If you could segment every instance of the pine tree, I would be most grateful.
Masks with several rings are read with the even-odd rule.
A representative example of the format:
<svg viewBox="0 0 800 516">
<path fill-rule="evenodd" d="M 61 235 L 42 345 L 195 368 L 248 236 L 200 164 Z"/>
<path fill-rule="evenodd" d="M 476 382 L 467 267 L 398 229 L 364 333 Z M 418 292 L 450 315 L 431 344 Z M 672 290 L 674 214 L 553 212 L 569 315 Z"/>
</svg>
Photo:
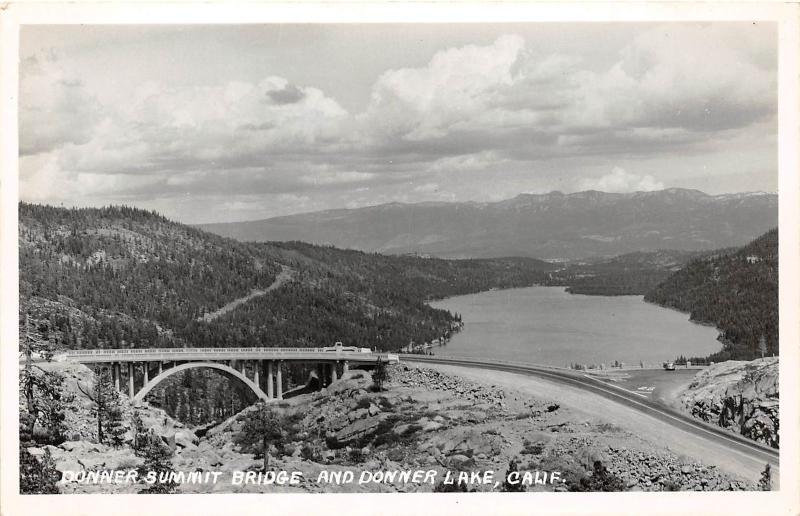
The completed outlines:
<svg viewBox="0 0 800 516">
<path fill-rule="evenodd" d="M 282 430 L 282 422 L 272 409 L 260 403 L 257 409 L 247 414 L 242 430 L 235 437 L 236 441 L 243 449 L 263 455 L 263 466 L 265 473 L 268 469 L 269 465 L 269 448 L 270 444 L 278 444 L 283 435 Z"/>
<path fill-rule="evenodd" d="M 601 461 L 598 460 L 593 463 L 593 471 L 591 476 L 581 478 L 579 484 L 570 486 L 570 491 L 598 492 L 619 491 L 624 491 L 624 483 L 617 477 L 608 471 Z"/>
<path fill-rule="evenodd" d="M 125 440 L 125 435 L 127 430 L 124 423 L 124 414 L 118 392 L 112 388 L 108 401 L 108 407 L 105 432 L 111 444 L 115 447 L 121 447 Z"/>
<path fill-rule="evenodd" d="M 378 391 L 382 391 L 384 383 L 388 378 L 388 372 L 386 367 L 386 363 L 382 359 L 378 358 L 377 362 L 372 374 L 374 390 Z"/>
<path fill-rule="evenodd" d="M 144 426 L 141 416 L 138 410 L 134 410 L 131 420 L 131 426 L 133 437 L 132 447 L 135 452 L 139 452 L 143 450 L 147 443 L 147 431 Z"/>
<path fill-rule="evenodd" d="M 37 390 L 55 394 L 60 398 L 59 391 L 49 388 L 56 380 L 56 376 L 42 369 L 33 363 L 33 354 L 37 353 L 52 356 L 52 345 L 41 333 L 32 328 L 27 313 L 23 318 L 23 324 L 20 330 L 20 345 L 25 357 L 25 365 L 20 377 L 20 392 L 24 393 L 25 404 L 24 409 L 27 413 L 19 418 L 24 427 L 20 429 L 21 433 L 27 440 L 33 439 L 35 425 L 41 413 L 40 405 L 43 400 L 42 396 L 37 396 Z"/>
<path fill-rule="evenodd" d="M 145 489 L 139 492 L 141 494 L 168 494 L 174 492 L 177 484 L 170 474 L 174 472 L 174 467 L 172 463 L 173 453 L 167 445 L 154 433 L 150 431 L 142 437 L 135 454 L 145 460 L 139 470 L 140 477 L 145 478 L 149 475 L 155 475 L 155 482 Z M 166 481 L 160 481 L 164 477 Z"/>
<path fill-rule="evenodd" d="M 759 342 L 759 349 L 761 356 L 761 358 L 764 358 L 767 352 L 767 347 L 766 338 L 764 334 L 763 333 L 760 337 Z"/>
<path fill-rule="evenodd" d="M 20 470 L 19 480 L 20 482 L 20 493 L 25 494 L 59 494 L 57 483 L 60 479 L 60 474 L 55 468 L 55 463 L 49 451 L 47 448 L 41 461 L 29 453 L 25 447 L 20 446 L 19 452 Z"/>
<path fill-rule="evenodd" d="M 511 483 L 509 480 L 509 476 L 513 473 L 518 473 L 518 468 L 516 460 L 512 459 L 509 464 L 504 481 L 500 489 L 504 492 L 525 492 L 525 486 L 521 483 L 521 478 L 519 475 L 515 475 L 516 483 Z"/>
<path fill-rule="evenodd" d="M 58 443 L 63 442 L 65 429 L 65 405 L 71 401 L 71 397 L 64 394 L 63 375 L 44 369 L 33 362 L 33 353 L 46 357 L 52 356 L 52 344 L 38 331 L 33 329 L 26 314 L 20 333 L 20 344 L 25 357 L 25 365 L 19 379 L 19 390 L 23 395 L 24 404 L 20 408 L 20 441 L 24 443 L 34 440 L 34 428 L 38 422 L 47 432 L 45 442 Z"/>
<path fill-rule="evenodd" d="M 762 471 L 760 479 L 758 483 L 759 489 L 763 491 L 771 491 L 772 487 L 771 474 L 771 466 L 767 463 L 764 470 Z"/>
<path fill-rule="evenodd" d="M 124 440 L 124 417 L 118 392 L 113 385 L 107 368 L 102 368 L 98 373 L 94 386 L 90 391 L 84 389 L 78 384 L 78 389 L 94 403 L 93 412 L 97 421 L 97 439 L 99 443 L 110 443 L 116 446 L 121 445 Z"/>
</svg>

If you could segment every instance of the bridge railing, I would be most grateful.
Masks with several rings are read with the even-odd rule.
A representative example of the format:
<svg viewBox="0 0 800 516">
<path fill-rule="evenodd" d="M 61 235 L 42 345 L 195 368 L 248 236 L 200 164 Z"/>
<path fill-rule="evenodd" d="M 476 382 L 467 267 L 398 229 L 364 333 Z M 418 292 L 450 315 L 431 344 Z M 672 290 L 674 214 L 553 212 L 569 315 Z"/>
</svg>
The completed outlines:
<svg viewBox="0 0 800 516">
<path fill-rule="evenodd" d="M 67 357 L 110 356 L 150 355 L 201 354 L 269 354 L 278 355 L 288 353 L 310 353 L 323 355 L 356 354 L 370 354 L 390 360 L 399 360 L 398 354 L 374 352 L 367 348 L 354 348 L 350 347 L 342 348 L 328 347 L 324 348 L 282 347 L 249 347 L 247 348 L 142 348 L 120 349 L 89 349 L 69 350 L 65 353 Z"/>
<path fill-rule="evenodd" d="M 309 348 L 297 347 L 293 348 L 281 347 L 249 347 L 247 348 L 142 348 L 120 349 L 91 349 L 71 350 L 67 351 L 67 355 L 106 355 L 117 354 L 121 355 L 136 354 L 146 354 L 161 353 L 165 354 L 184 353 L 188 354 L 193 353 L 271 353 L 298 352 L 321 353 L 334 353 L 338 351 L 322 348 Z M 353 352 L 349 350 L 341 350 L 344 352 Z M 371 352 L 371 350 L 359 352 Z"/>
</svg>

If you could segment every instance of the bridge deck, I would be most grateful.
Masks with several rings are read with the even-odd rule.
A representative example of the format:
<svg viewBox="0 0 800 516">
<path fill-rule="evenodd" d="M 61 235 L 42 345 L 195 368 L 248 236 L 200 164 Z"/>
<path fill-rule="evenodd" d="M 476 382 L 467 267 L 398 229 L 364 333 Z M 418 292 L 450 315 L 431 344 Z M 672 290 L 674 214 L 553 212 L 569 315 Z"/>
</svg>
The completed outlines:
<svg viewBox="0 0 800 516">
<path fill-rule="evenodd" d="M 334 350 L 323 348 L 137 348 L 135 349 L 111 349 L 71 350 L 66 353 L 66 359 L 84 363 L 133 362 L 162 361 L 198 361 L 231 360 L 276 360 L 321 362 L 342 360 L 359 363 L 373 363 L 380 359 L 392 363 L 400 362 L 398 355 L 387 353 L 374 353 L 370 351 L 356 351 Z"/>
</svg>

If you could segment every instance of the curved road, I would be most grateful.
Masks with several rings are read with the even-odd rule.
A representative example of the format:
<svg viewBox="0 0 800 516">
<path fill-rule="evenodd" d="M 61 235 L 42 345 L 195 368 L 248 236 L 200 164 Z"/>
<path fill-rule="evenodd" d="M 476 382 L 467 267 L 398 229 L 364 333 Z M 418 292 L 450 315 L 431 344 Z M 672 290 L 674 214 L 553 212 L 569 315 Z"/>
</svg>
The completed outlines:
<svg viewBox="0 0 800 516">
<path fill-rule="evenodd" d="M 649 415 L 667 424 L 674 426 L 703 438 L 710 439 L 763 463 L 769 463 L 776 469 L 779 465 L 779 451 L 712 425 L 704 423 L 689 416 L 639 396 L 633 392 L 607 384 L 583 374 L 553 367 L 523 364 L 519 365 L 491 360 L 434 357 L 421 355 L 402 355 L 400 360 L 408 362 L 429 363 L 495 370 L 520 374 L 534 376 L 586 390 Z"/>
<path fill-rule="evenodd" d="M 250 294 L 234 300 L 226 304 L 226 305 L 211 313 L 207 313 L 195 320 L 209 322 L 233 310 L 239 306 L 257 297 L 262 296 L 281 287 L 284 284 L 293 278 L 295 271 L 287 266 L 281 265 L 281 271 L 276 277 L 272 284 L 266 288 L 261 290 L 253 289 Z"/>
</svg>

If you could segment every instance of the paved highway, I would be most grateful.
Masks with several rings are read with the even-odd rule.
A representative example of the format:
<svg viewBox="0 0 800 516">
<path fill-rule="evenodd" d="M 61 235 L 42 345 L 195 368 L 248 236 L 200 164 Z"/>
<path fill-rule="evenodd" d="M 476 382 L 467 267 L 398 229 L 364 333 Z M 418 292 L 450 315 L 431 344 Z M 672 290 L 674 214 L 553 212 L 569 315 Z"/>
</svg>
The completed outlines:
<svg viewBox="0 0 800 516">
<path fill-rule="evenodd" d="M 600 381 L 581 373 L 565 369 L 541 365 L 523 364 L 476 359 L 436 357 L 421 355 L 401 355 L 401 360 L 407 362 L 430 363 L 496 370 L 538 377 L 586 390 L 649 415 L 663 422 L 703 438 L 709 439 L 763 463 L 769 463 L 776 469 L 779 465 L 779 455 L 778 451 L 712 425 L 704 423 L 689 416 L 643 397 L 636 393 Z"/>
</svg>

